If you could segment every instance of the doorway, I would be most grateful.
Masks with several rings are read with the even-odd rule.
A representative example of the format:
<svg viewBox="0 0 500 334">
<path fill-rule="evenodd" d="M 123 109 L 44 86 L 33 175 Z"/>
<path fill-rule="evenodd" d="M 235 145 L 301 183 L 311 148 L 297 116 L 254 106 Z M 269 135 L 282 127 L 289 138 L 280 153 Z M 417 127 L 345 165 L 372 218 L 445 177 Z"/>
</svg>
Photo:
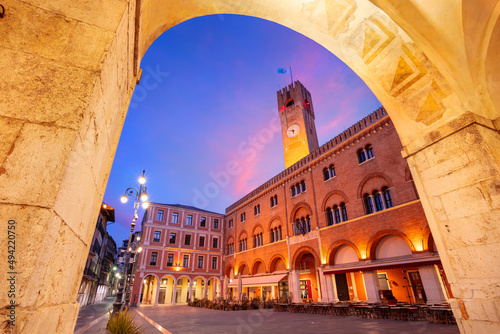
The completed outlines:
<svg viewBox="0 0 500 334">
<path fill-rule="evenodd" d="M 335 281 L 337 289 L 337 296 L 340 301 L 348 301 L 349 299 L 349 291 L 347 282 L 347 278 L 345 273 L 341 274 L 335 274 Z"/>
</svg>

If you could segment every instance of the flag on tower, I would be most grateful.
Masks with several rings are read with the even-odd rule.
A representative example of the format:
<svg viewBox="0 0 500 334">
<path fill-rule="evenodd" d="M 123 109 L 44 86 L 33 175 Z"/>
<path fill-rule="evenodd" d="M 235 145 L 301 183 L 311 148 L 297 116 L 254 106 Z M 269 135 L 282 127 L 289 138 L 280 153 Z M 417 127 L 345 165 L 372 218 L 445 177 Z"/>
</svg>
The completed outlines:
<svg viewBox="0 0 500 334">
<path fill-rule="evenodd" d="M 290 70 L 287 68 L 279 68 L 278 71 L 279 74 L 290 74 Z"/>
</svg>

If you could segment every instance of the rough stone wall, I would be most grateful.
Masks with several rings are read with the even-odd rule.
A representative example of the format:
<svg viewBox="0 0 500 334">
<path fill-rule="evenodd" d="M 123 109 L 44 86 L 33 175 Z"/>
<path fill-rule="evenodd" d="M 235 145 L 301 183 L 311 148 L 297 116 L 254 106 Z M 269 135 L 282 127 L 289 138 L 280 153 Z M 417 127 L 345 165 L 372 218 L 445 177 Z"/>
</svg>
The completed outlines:
<svg viewBox="0 0 500 334">
<path fill-rule="evenodd" d="M 1 142 L 0 147 L 0 217 L 4 220 L 12 219 L 16 221 L 16 254 L 17 264 L 16 327 L 5 330 L 21 333 L 72 333 L 79 308 L 75 301 L 98 212 L 131 94 L 133 53 L 129 51 L 129 43 L 134 37 L 134 1 L 130 5 L 125 1 L 106 1 L 92 4 L 52 1 L 30 1 L 24 2 L 8 0 L 1 3 L 6 7 L 6 16 L 0 21 L 0 32 L 4 37 L 0 42 L 0 60 L 2 96 L 0 107 Z M 8 305 L 7 294 L 1 293 L 1 306 Z M 6 239 L 2 237 L 1 248 L 7 250 Z M 7 273 L 6 262 L 2 261 L 2 271 Z"/>
</svg>

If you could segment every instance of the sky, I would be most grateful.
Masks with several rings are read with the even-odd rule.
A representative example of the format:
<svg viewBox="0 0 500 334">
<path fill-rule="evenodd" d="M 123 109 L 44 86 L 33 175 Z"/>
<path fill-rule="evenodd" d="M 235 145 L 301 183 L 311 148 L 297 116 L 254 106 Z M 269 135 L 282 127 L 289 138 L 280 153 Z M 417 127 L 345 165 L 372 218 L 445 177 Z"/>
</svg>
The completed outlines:
<svg viewBox="0 0 500 334">
<path fill-rule="evenodd" d="M 151 202 L 188 205 L 223 214 L 227 207 L 285 169 L 276 92 L 291 83 L 290 75 L 278 74 L 278 68 L 291 68 L 294 81 L 299 79 L 312 95 L 319 145 L 323 144 L 380 106 L 379 101 L 359 77 L 332 53 L 303 35 L 275 23 L 257 18 L 237 15 L 211 15 L 188 20 L 167 30 L 150 46 L 141 63 L 143 72 L 140 84 L 136 86 L 124 125 L 103 201 L 115 208 L 116 223 L 108 225 L 108 231 L 120 246 L 122 240 L 128 239 L 133 212 L 133 198 L 125 204 L 120 203 L 120 198 L 128 187 L 139 187 L 138 178 L 145 169 L 147 192 Z M 144 210 L 137 212 L 141 218 Z M 141 229 L 139 220 L 136 230 Z"/>
</svg>

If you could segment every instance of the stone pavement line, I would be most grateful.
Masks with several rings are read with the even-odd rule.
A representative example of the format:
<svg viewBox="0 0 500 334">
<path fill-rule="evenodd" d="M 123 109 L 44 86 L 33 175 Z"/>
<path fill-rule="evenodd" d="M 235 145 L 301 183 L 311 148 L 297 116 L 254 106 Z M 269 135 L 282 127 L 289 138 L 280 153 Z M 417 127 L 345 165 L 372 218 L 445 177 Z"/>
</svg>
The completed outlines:
<svg viewBox="0 0 500 334">
<path fill-rule="evenodd" d="M 135 312 L 136 312 L 152 325 L 162 333 L 165 334 L 173 334 L 167 330 L 157 323 L 148 317 L 138 310 L 135 310 Z"/>
<path fill-rule="evenodd" d="M 85 333 L 85 332 L 96 324 L 101 320 L 105 318 L 105 317 L 109 317 L 109 314 L 107 313 L 94 320 L 88 324 L 82 327 L 78 330 L 73 333 L 76 334 L 81 334 Z"/>
</svg>

